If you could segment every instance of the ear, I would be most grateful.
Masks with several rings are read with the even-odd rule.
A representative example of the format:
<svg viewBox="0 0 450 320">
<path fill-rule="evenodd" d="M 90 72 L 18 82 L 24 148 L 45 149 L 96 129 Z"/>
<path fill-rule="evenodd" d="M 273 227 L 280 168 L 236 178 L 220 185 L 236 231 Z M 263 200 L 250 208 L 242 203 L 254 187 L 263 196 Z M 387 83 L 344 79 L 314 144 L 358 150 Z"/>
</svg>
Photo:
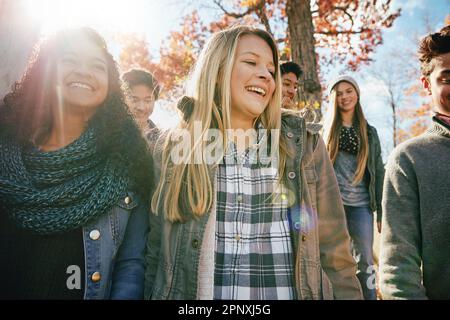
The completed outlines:
<svg viewBox="0 0 450 320">
<path fill-rule="evenodd" d="M 427 93 L 428 95 L 432 95 L 431 90 L 431 85 L 428 77 L 424 76 L 422 76 L 421 75 L 420 80 L 422 83 L 424 89 Z"/>
</svg>

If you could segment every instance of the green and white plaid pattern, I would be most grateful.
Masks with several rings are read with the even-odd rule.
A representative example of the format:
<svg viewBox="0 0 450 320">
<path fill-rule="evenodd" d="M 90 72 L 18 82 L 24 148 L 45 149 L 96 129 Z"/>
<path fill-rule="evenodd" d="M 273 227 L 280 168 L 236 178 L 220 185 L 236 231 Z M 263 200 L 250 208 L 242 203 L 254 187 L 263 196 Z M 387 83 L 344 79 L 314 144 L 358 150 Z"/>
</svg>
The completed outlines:
<svg viewBox="0 0 450 320">
<path fill-rule="evenodd" d="M 217 216 L 216 220 L 215 251 L 214 299 L 256 299 L 261 300 L 296 299 L 294 268 L 295 263 L 289 228 L 287 205 L 281 201 L 274 201 L 273 192 L 277 190 L 277 168 L 254 162 L 258 144 L 239 157 L 233 143 L 230 143 L 227 154 L 217 172 Z"/>
</svg>

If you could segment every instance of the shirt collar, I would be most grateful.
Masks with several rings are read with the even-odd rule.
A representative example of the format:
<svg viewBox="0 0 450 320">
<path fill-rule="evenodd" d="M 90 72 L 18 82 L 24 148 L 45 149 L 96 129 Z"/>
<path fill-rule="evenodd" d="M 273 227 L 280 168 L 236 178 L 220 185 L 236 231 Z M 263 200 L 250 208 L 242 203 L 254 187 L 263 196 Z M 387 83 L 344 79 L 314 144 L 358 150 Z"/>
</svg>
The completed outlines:
<svg viewBox="0 0 450 320">
<path fill-rule="evenodd" d="M 258 156 L 258 152 L 262 145 L 267 145 L 268 134 L 260 120 L 255 124 L 255 131 L 253 131 L 255 137 L 251 140 L 256 141 L 252 145 L 246 148 L 244 152 L 238 153 L 236 145 L 232 139 L 228 139 L 227 146 L 227 151 L 225 157 L 229 160 L 233 159 L 242 162 L 247 159 L 251 159 Z"/>
</svg>

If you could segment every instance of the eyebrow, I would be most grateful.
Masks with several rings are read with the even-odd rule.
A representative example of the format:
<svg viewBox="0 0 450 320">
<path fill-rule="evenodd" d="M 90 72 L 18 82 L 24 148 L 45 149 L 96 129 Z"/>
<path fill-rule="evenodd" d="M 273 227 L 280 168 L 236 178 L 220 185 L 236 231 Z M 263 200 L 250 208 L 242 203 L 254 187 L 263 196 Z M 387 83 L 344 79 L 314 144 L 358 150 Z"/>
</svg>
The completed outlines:
<svg viewBox="0 0 450 320">
<path fill-rule="evenodd" d="M 340 93 L 347 92 L 351 91 L 351 88 L 348 88 L 344 90 L 336 90 L 337 93 Z"/>
<path fill-rule="evenodd" d="M 64 51 L 63 50 L 62 55 L 71 55 L 76 57 L 78 56 L 75 52 L 69 51 Z M 94 57 L 90 59 L 93 60 L 103 63 L 103 64 L 107 65 L 107 62 L 103 59 L 97 57 Z"/>
<path fill-rule="evenodd" d="M 249 54 L 253 55 L 257 57 L 261 57 L 260 55 L 254 52 L 250 51 L 246 51 L 246 52 L 241 53 L 241 55 Z M 269 65 L 274 66 L 274 63 L 272 62 L 269 63 L 271 64 Z"/>
<path fill-rule="evenodd" d="M 255 56 L 260 57 L 260 55 L 252 51 L 245 51 L 247 52 L 243 52 L 242 55 L 245 54 L 251 54 Z"/>
<path fill-rule="evenodd" d="M 298 82 L 292 81 L 288 79 L 281 80 L 283 81 L 281 82 L 286 83 L 290 85 L 292 84 L 294 85 L 298 85 Z"/>
<path fill-rule="evenodd" d="M 106 67 L 107 63 L 105 60 L 99 58 L 95 58 L 92 60 L 97 61 L 103 63 Z"/>
<path fill-rule="evenodd" d="M 154 96 L 152 95 L 148 95 L 144 97 L 142 98 L 144 99 L 151 98 Z M 141 99 L 139 97 L 135 95 L 131 95 L 132 98 L 137 99 Z"/>
</svg>

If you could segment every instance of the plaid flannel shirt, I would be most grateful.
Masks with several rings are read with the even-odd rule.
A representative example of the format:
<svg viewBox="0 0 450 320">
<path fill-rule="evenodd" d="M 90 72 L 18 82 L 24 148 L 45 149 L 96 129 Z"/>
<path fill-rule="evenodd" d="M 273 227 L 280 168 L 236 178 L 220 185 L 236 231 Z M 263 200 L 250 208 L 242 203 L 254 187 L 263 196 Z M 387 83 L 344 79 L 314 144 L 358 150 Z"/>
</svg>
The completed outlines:
<svg viewBox="0 0 450 320">
<path fill-rule="evenodd" d="M 261 164 L 257 159 L 259 148 L 266 135 L 259 135 L 258 142 L 243 153 L 239 155 L 234 142 L 229 144 L 223 163 L 219 165 L 217 173 L 217 206 L 215 248 L 214 299 L 256 299 L 260 300 L 296 299 L 295 279 L 294 272 L 295 261 L 289 227 L 287 203 L 283 200 L 277 201 L 282 190 L 278 182 L 278 169 L 270 165 Z"/>
</svg>

